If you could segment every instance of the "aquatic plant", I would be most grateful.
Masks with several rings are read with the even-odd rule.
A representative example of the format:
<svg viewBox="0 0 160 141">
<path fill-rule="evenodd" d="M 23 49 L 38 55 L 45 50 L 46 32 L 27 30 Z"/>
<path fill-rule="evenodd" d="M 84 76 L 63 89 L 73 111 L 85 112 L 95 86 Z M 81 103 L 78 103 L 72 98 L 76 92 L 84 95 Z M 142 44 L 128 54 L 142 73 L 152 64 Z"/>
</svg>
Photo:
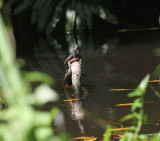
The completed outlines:
<svg viewBox="0 0 160 141">
<path fill-rule="evenodd" d="M 148 134 L 140 134 L 140 130 L 141 130 L 143 124 L 147 123 L 147 117 L 148 116 L 144 115 L 144 98 L 148 84 L 149 82 L 153 82 L 151 81 L 149 81 L 150 75 L 147 75 L 141 82 L 134 91 L 128 94 L 128 97 L 135 97 L 135 99 L 131 107 L 131 113 L 127 115 L 120 120 L 122 122 L 129 120 L 132 120 L 134 124 L 125 131 L 123 137 L 119 140 L 122 141 L 130 141 L 145 140 L 149 140 L 147 139 L 154 141 L 159 140 L 160 138 L 158 135 L 158 133 Z"/>
<path fill-rule="evenodd" d="M 57 93 L 52 89 L 48 86 L 53 84 L 52 79 L 48 76 L 39 72 L 29 73 L 22 73 L 20 70 L 20 66 L 17 61 L 13 48 L 8 38 L 8 37 L 1 14 L 0 12 L 0 71 L 0 92 L 1 96 L 7 104 L 7 108 L 2 112 L 0 112 L 0 140 L 3 141 L 42 141 L 46 140 L 49 141 L 72 140 L 68 136 L 63 133 L 58 136 L 55 135 L 52 126 L 53 120 L 55 116 L 59 111 L 57 107 L 53 107 L 50 111 L 34 110 L 33 105 L 38 107 L 50 101 L 56 101 L 58 97 Z M 31 88 L 31 80 L 35 79 L 39 82 L 43 82 L 44 79 L 49 85 L 41 83 L 39 86 L 32 91 Z"/>
<path fill-rule="evenodd" d="M 151 76 L 147 75 L 141 82 L 136 89 L 132 92 L 128 94 L 128 97 L 136 97 L 136 99 L 134 101 L 132 106 L 131 107 L 131 114 L 126 115 L 126 116 L 119 121 L 123 122 L 127 120 L 132 120 L 137 123 L 136 124 L 132 126 L 124 133 L 124 137 L 120 140 L 123 141 L 135 141 L 139 139 L 145 139 L 148 137 L 144 135 L 139 135 L 140 129 L 141 131 L 142 124 L 144 121 L 145 123 L 147 118 L 144 114 L 143 104 L 144 100 L 144 96 L 146 92 L 146 89 L 148 84 L 149 78 Z"/>
</svg>

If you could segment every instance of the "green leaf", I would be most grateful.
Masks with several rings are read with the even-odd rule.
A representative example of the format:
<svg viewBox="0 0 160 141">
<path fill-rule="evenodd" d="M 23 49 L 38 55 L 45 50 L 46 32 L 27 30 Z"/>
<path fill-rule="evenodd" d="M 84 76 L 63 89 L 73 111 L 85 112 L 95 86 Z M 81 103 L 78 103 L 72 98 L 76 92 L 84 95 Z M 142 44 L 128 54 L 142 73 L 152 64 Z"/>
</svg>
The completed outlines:
<svg viewBox="0 0 160 141">
<path fill-rule="evenodd" d="M 53 6 L 54 8 L 54 2 L 56 1 L 52 0 L 48 0 L 44 2 L 46 3 L 45 4 L 42 10 L 41 8 L 41 12 L 42 11 L 41 15 L 37 21 L 37 27 L 39 32 L 41 32 L 43 30 L 47 23 L 49 19 L 50 15 L 52 15 L 52 13 L 51 13 Z"/>
<path fill-rule="evenodd" d="M 0 61 L 0 82 L 1 88 L 3 88 L 7 90 L 9 94 L 10 93 L 12 92 L 9 92 L 9 84 L 6 77 L 2 64 L 1 59 Z"/>
<path fill-rule="evenodd" d="M 51 109 L 51 115 L 53 119 L 54 119 L 57 114 L 59 110 L 57 107 L 55 107 Z"/>
<path fill-rule="evenodd" d="M 150 76 L 148 73 L 144 79 L 143 79 L 138 87 L 142 90 L 145 91 L 147 87 Z"/>
<path fill-rule="evenodd" d="M 92 11 L 90 9 L 89 5 L 86 4 L 84 7 L 85 18 L 86 24 L 90 30 L 92 27 L 92 21 L 93 23 L 92 18 Z"/>
<path fill-rule="evenodd" d="M 124 136 L 121 140 L 120 138 L 120 141 L 133 141 L 134 134 L 131 132 L 125 132 Z"/>
<path fill-rule="evenodd" d="M 153 79 L 159 79 L 160 71 L 160 64 L 158 64 L 154 70 L 151 75 Z M 160 52 L 159 51 L 159 53 L 160 53 Z"/>
<path fill-rule="evenodd" d="M 3 4 L 3 0 L 0 0 L 0 9 L 1 9 Z"/>
<path fill-rule="evenodd" d="M 66 31 L 72 32 L 73 31 L 75 18 L 76 12 L 73 10 L 67 10 L 66 13 L 66 21 L 67 19 L 66 24 L 66 28 L 65 26 Z"/>
<path fill-rule="evenodd" d="M 106 141 L 110 141 L 111 133 L 111 127 L 112 126 L 108 125 L 106 130 L 104 134 L 103 140 Z"/>
<path fill-rule="evenodd" d="M 38 127 L 39 126 L 50 126 L 52 122 L 51 114 L 48 112 L 43 112 L 45 111 L 41 112 L 43 111 L 37 111 L 34 116 L 35 116 L 34 126 Z"/>
<path fill-rule="evenodd" d="M 146 75 L 146 76 L 140 83 L 136 89 L 132 92 L 128 94 L 128 98 L 129 97 L 143 96 L 144 95 L 147 87 L 150 76 L 151 75 Z"/>
<path fill-rule="evenodd" d="M 11 4 L 11 5 L 17 2 L 19 0 L 9 0 L 9 4 Z"/>
<path fill-rule="evenodd" d="M 132 113 L 133 112 L 138 108 L 142 108 L 143 105 L 142 102 L 141 98 L 136 98 L 138 99 L 135 99 L 131 108 Z"/>
<path fill-rule="evenodd" d="M 73 140 L 68 134 L 64 133 L 63 133 L 59 135 L 59 140 L 56 141 L 73 141 Z M 53 138 L 53 140 L 54 140 L 54 139 Z"/>
<path fill-rule="evenodd" d="M 53 83 L 53 79 L 49 76 L 48 75 L 41 72 L 23 72 L 24 77 L 27 81 L 34 82 L 41 82 L 45 83 L 49 85 L 52 85 Z"/>
<path fill-rule="evenodd" d="M 49 127 L 40 127 L 42 128 L 37 128 L 35 131 L 36 139 L 39 141 L 52 141 L 53 140 L 52 135 L 53 137 L 53 129 Z"/>
<path fill-rule="evenodd" d="M 137 87 L 134 91 L 128 94 L 128 97 L 132 97 L 141 96 L 143 93 L 144 92 L 139 89 L 139 91 Z"/>
<path fill-rule="evenodd" d="M 114 16 L 108 9 L 101 7 L 103 6 L 98 6 L 98 13 L 95 9 L 95 14 L 96 14 L 101 18 L 106 21 L 113 24 L 119 24 L 118 19 L 117 20 L 116 16 Z"/>
<path fill-rule="evenodd" d="M 52 102 L 50 101 L 54 102 L 58 100 L 58 96 L 57 92 L 52 89 L 48 86 L 44 84 L 41 85 L 36 88 L 34 94 L 35 92 L 34 99 L 35 99 L 35 103 L 42 105 L 40 104 L 46 104 L 48 102 Z"/>
<path fill-rule="evenodd" d="M 81 11 L 83 14 L 82 7 L 83 7 L 82 4 L 84 3 L 80 2 L 78 2 L 75 4 L 76 8 L 76 12 L 79 14 L 81 14 Z"/>
<path fill-rule="evenodd" d="M 152 138 L 150 139 L 153 141 L 160 141 L 160 133 L 156 134 L 153 134 Z"/>
<path fill-rule="evenodd" d="M 143 115 L 143 117 L 142 121 L 145 123 L 147 123 L 148 118 L 147 117 L 146 115 Z"/>
<path fill-rule="evenodd" d="M 66 0 L 61 1 L 59 4 L 58 3 L 53 13 L 52 17 L 49 22 L 46 29 L 47 31 L 47 33 L 51 33 L 56 26 L 57 23 L 59 22 L 63 11 L 62 6 L 63 5 L 68 1 Z"/>
<path fill-rule="evenodd" d="M 121 119 L 120 118 L 120 122 L 122 122 L 132 119 L 136 118 L 138 115 L 136 112 L 134 112 L 132 113 L 128 115 L 127 115 Z"/>
<path fill-rule="evenodd" d="M 40 33 L 45 27 L 48 23 L 48 22 L 54 13 L 53 9 L 55 5 L 55 2 L 57 1 L 53 0 L 36 0 L 36 2 L 33 7 L 31 21 L 34 25 L 37 21 L 37 28 Z"/>
<path fill-rule="evenodd" d="M 9 39 L 8 38 L 7 32 L 5 28 L 1 14 L 0 15 L 0 52 L 2 56 L 1 57 L 1 64 L 4 70 L 3 71 L 3 72 L 5 76 L 7 82 L 8 80 L 8 84 L 10 88 L 10 92 L 11 91 L 17 95 L 21 95 L 22 90 L 24 93 L 26 92 L 21 89 L 24 87 L 24 84 L 20 76 L 21 73 L 20 72 L 17 68 L 17 65 L 15 61 L 15 54 L 13 50 L 13 48 L 11 44 Z M 6 88 L 5 91 L 6 93 Z"/>
<path fill-rule="evenodd" d="M 36 1 L 33 7 L 31 19 L 31 21 L 34 25 L 36 23 L 43 13 L 43 8 L 46 2 L 47 1 L 41 0 L 36 0 Z"/>
<path fill-rule="evenodd" d="M 143 134 L 142 134 L 138 136 L 138 139 L 143 140 L 148 140 L 148 136 Z"/>
<path fill-rule="evenodd" d="M 35 0 L 25 0 L 17 6 L 14 11 L 14 14 L 18 14 L 24 10 L 31 6 L 34 1 Z"/>
<path fill-rule="evenodd" d="M 82 30 L 83 30 L 86 22 L 87 22 L 86 19 L 86 12 L 85 11 L 86 3 L 82 2 L 77 2 L 76 5 L 76 14 L 77 12 L 76 17 L 76 25 L 77 29 Z"/>
</svg>

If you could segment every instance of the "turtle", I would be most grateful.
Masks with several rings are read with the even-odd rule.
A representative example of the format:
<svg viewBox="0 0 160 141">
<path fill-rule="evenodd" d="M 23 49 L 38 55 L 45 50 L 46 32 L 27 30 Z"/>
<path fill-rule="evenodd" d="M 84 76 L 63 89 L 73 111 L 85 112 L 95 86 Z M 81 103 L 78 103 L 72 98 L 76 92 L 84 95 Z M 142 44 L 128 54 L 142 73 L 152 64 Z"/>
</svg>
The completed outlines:
<svg viewBox="0 0 160 141">
<path fill-rule="evenodd" d="M 78 46 L 76 46 L 73 51 L 73 54 L 69 55 L 64 62 L 65 66 L 67 63 L 66 69 L 66 73 L 64 77 L 64 84 L 67 84 L 68 86 L 72 85 L 72 79 L 71 81 L 72 74 L 71 65 L 72 63 L 78 61 L 81 65 L 81 61 L 80 61 L 82 57 L 80 56 L 82 55 L 77 55 L 76 52 L 78 48 Z"/>
<path fill-rule="evenodd" d="M 76 58 L 77 54 L 76 56 L 76 52 L 78 48 L 78 46 L 76 46 L 73 51 L 73 54 L 69 55 L 64 62 L 64 64 L 65 64 L 69 63 L 67 62 L 74 58 Z"/>
</svg>

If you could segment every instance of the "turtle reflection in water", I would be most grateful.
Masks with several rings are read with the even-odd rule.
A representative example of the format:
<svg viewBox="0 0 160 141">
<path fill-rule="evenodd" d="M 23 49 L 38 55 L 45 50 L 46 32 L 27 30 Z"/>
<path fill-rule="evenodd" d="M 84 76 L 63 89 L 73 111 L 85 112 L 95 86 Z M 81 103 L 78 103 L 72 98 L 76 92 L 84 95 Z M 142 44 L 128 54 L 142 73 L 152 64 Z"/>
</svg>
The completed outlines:
<svg viewBox="0 0 160 141">
<path fill-rule="evenodd" d="M 66 73 L 64 79 L 64 81 L 65 85 L 70 86 L 72 85 L 74 90 L 76 91 L 74 92 L 79 92 L 80 85 L 81 73 L 82 60 L 80 55 L 77 55 L 76 53 L 78 49 L 78 46 L 76 46 L 73 51 L 73 52 L 74 53 L 67 57 L 67 58 L 64 63 L 65 64 L 67 65 Z"/>
</svg>

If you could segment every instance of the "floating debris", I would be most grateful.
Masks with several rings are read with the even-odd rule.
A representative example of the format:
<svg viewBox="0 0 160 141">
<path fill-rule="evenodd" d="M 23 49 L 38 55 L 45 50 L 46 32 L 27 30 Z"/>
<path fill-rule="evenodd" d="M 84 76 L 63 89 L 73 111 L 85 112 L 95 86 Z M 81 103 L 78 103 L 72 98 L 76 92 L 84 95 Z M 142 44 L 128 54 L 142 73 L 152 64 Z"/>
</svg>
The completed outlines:
<svg viewBox="0 0 160 141">
<path fill-rule="evenodd" d="M 129 106 L 135 104 L 133 103 L 127 103 L 123 104 L 118 104 L 115 106 Z M 153 103 L 155 101 L 152 101 L 148 102 L 142 102 L 143 104 L 146 103 Z"/>
<path fill-rule="evenodd" d="M 130 129 L 132 127 L 123 127 L 125 128 L 121 128 L 109 129 L 112 131 L 121 131 Z"/>
<path fill-rule="evenodd" d="M 135 89 L 110 89 L 110 91 L 130 91 Z"/>
<path fill-rule="evenodd" d="M 97 140 L 97 138 L 93 136 L 91 137 L 87 137 L 83 136 L 81 137 L 75 137 L 74 139 L 78 140 L 82 140 L 82 139 L 86 141 L 93 141 Z"/>
<path fill-rule="evenodd" d="M 150 80 L 149 82 L 153 83 L 158 82 L 160 82 L 160 80 Z"/>
<path fill-rule="evenodd" d="M 138 31 L 142 31 L 155 30 L 160 30 L 160 28 L 158 27 L 153 27 L 151 28 L 144 28 L 130 29 L 121 29 L 117 31 L 120 32 L 129 32 Z"/>
<path fill-rule="evenodd" d="M 65 101 L 75 101 L 80 99 L 68 99 L 66 100 L 62 100 Z"/>
</svg>

